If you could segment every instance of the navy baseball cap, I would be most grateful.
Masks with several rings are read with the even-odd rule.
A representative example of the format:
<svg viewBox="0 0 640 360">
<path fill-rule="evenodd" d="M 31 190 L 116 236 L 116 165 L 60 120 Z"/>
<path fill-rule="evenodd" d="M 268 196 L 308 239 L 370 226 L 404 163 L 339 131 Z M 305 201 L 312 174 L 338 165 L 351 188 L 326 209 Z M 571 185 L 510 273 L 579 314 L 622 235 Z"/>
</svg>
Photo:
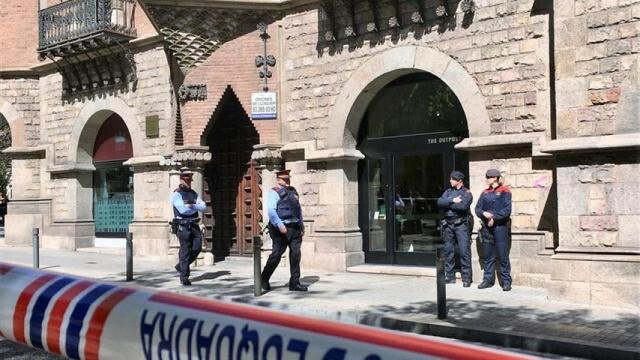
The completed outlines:
<svg viewBox="0 0 640 360">
<path fill-rule="evenodd" d="M 455 170 L 451 172 L 450 177 L 452 179 L 459 181 L 464 180 L 465 177 L 464 174 L 460 171 Z"/>
<path fill-rule="evenodd" d="M 500 171 L 496 169 L 490 169 L 486 172 L 486 176 L 487 178 L 492 177 L 500 177 L 501 175 Z"/>
</svg>

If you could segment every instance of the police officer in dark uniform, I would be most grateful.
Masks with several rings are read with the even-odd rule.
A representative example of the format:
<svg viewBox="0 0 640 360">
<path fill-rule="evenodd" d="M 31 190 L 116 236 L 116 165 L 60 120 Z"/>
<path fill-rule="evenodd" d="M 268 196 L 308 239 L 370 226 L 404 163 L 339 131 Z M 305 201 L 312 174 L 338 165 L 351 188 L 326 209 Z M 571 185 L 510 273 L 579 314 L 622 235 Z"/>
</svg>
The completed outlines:
<svg viewBox="0 0 640 360">
<path fill-rule="evenodd" d="M 273 248 L 261 275 L 262 288 L 267 291 L 271 290 L 269 280 L 279 263 L 288 246 L 290 250 L 290 272 L 289 291 L 307 291 L 307 287 L 300 283 L 300 268 L 302 236 L 304 235 L 304 226 L 298 192 L 290 184 L 290 170 L 284 170 L 276 173 L 277 179 L 277 185 L 267 193 L 266 197 L 269 220 L 269 232 L 273 242 Z"/>
<path fill-rule="evenodd" d="M 186 286 L 191 285 L 189 278 L 190 272 L 189 265 L 197 259 L 202 247 L 202 241 L 203 235 L 199 227 L 199 216 L 198 212 L 205 211 L 206 205 L 201 199 L 195 191 L 191 189 L 192 178 L 193 174 L 189 172 L 185 172 L 180 175 L 180 184 L 173 194 L 171 200 L 173 206 L 174 218 L 172 222 L 175 232 L 180 243 L 180 247 L 178 255 L 179 259 L 179 263 L 175 265 L 175 269 L 180 273 L 180 280 L 181 284 Z"/>
<path fill-rule="evenodd" d="M 454 270 L 455 262 L 455 245 L 457 241 L 460 257 L 462 282 L 464 287 L 469 287 L 472 281 L 471 255 L 470 240 L 470 226 L 469 221 L 470 207 L 473 200 L 472 194 L 464 185 L 464 174 L 459 171 L 453 171 L 450 175 L 450 188 L 446 190 L 438 200 L 438 205 L 444 212 L 444 218 L 441 223 L 441 231 L 444 243 L 445 261 L 445 272 L 446 282 L 452 284 L 456 282 Z"/>
<path fill-rule="evenodd" d="M 482 222 L 482 227 L 479 232 L 479 238 L 482 243 L 482 248 L 484 256 L 484 274 L 482 283 L 477 287 L 480 289 L 485 289 L 493 286 L 495 281 L 495 252 L 497 252 L 500 262 L 500 275 L 502 282 L 502 287 L 503 291 L 510 291 L 512 280 L 510 273 L 509 248 L 510 226 L 510 219 L 512 204 L 510 188 L 503 184 L 503 179 L 499 170 L 495 169 L 491 169 L 486 172 L 486 179 L 488 188 L 483 191 L 475 207 L 475 213 Z"/>
</svg>

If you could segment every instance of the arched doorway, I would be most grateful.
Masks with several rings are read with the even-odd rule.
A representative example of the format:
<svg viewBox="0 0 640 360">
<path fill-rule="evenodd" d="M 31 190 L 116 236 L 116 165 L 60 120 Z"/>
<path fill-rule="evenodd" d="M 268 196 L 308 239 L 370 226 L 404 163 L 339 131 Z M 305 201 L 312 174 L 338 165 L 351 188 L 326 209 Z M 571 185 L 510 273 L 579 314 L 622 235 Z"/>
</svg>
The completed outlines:
<svg viewBox="0 0 640 360">
<path fill-rule="evenodd" d="M 0 229 L 0 237 L 4 235 L 5 216 L 7 213 L 7 204 L 9 195 L 8 187 L 11 176 L 11 159 L 1 151 L 11 146 L 11 130 L 7 120 L 1 112 L 0 114 Z"/>
<path fill-rule="evenodd" d="M 468 174 L 468 160 L 466 154 L 455 151 L 454 145 L 469 135 L 465 113 L 456 95 L 443 81 L 430 73 L 420 72 L 401 76 L 388 84 L 380 90 L 369 104 L 359 129 L 356 148 L 366 156 L 359 164 L 359 222 L 363 235 L 363 242 L 366 262 L 411 265 L 435 265 L 435 246 L 441 242 L 437 224 L 440 217 L 437 200 L 447 186 L 449 173 L 455 168 Z"/>
<path fill-rule="evenodd" d="M 93 215 L 95 224 L 96 240 L 96 246 L 100 246 L 98 238 L 123 238 L 128 230 L 128 226 L 133 217 L 133 173 L 130 167 L 124 166 L 123 162 L 133 157 L 133 148 L 130 134 L 126 125 L 122 118 L 116 114 L 112 114 L 103 123 L 98 131 L 93 149 L 93 163 L 96 169 L 93 181 Z"/>
<path fill-rule="evenodd" d="M 256 173 L 250 165 L 253 146 L 259 143 L 259 134 L 232 89 L 227 87 L 211 120 L 210 128 L 205 131 L 207 144 L 213 159 L 205 166 L 205 197 L 210 206 L 205 214 L 205 225 L 213 230 L 208 241 L 212 242 L 214 258 L 217 262 L 230 255 L 248 255 L 252 253 L 251 241 L 259 226 L 257 210 L 259 206 L 255 205 Z"/>
</svg>

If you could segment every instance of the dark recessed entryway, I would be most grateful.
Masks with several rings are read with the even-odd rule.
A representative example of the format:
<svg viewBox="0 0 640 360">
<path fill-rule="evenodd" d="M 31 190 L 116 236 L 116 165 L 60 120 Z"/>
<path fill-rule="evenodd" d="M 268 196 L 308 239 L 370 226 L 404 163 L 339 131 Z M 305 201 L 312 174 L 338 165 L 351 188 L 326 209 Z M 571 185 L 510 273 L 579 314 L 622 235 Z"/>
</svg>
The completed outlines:
<svg viewBox="0 0 640 360">
<path fill-rule="evenodd" d="M 468 136 L 467 121 L 463 110 L 456 96 L 444 82 L 429 73 L 417 73 L 403 76 L 385 86 L 371 101 L 359 131 L 358 148 L 366 157 L 359 164 L 359 223 L 363 233 L 365 258 L 368 263 L 415 265 L 435 265 L 435 246 L 441 242 L 437 224 L 440 217 L 437 200 L 447 186 L 449 173 L 455 168 L 468 174 L 468 160 L 466 154 L 454 150 L 454 145 Z"/>
</svg>

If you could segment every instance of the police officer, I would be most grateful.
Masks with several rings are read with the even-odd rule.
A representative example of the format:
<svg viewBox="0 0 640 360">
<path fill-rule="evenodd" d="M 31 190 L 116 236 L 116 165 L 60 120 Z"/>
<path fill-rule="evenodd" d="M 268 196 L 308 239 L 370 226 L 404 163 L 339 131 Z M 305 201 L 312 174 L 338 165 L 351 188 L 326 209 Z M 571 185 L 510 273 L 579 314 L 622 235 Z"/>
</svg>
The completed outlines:
<svg viewBox="0 0 640 360">
<path fill-rule="evenodd" d="M 203 235 L 198 225 L 199 219 L 200 221 L 198 212 L 205 210 L 206 205 L 191 187 L 193 173 L 187 172 L 183 172 L 180 176 L 180 184 L 178 188 L 174 190 L 171 200 L 173 207 L 174 217 L 173 222 L 180 245 L 180 249 L 178 255 L 179 259 L 179 263 L 175 265 L 175 269 L 180 273 L 180 281 L 182 285 L 187 286 L 192 284 L 189 279 L 190 271 L 189 266 L 197 257 L 201 250 Z"/>
<path fill-rule="evenodd" d="M 300 283 L 300 268 L 302 236 L 304 235 L 304 227 L 299 197 L 295 188 L 290 185 L 290 170 L 283 170 L 276 173 L 278 184 L 266 194 L 266 198 L 269 221 L 269 232 L 273 242 L 273 248 L 261 275 L 262 285 L 263 290 L 271 290 L 269 281 L 287 247 L 290 249 L 290 272 L 289 291 L 307 291 L 307 287 Z"/>
<path fill-rule="evenodd" d="M 472 281 L 471 255 L 470 242 L 470 225 L 468 222 L 468 217 L 473 197 L 471 193 L 464 185 L 464 174 L 459 171 L 452 171 L 450 175 L 450 188 L 446 190 L 438 200 L 438 205 L 444 212 L 444 218 L 441 222 L 445 256 L 445 272 L 446 282 L 452 284 L 456 282 L 454 270 L 455 260 L 455 245 L 457 241 L 460 257 L 462 282 L 464 287 L 469 287 Z"/>
<path fill-rule="evenodd" d="M 484 256 L 484 274 L 482 283 L 477 287 L 480 289 L 485 289 L 493 286 L 495 281 L 494 270 L 495 272 L 495 252 L 497 252 L 500 263 L 500 275 L 502 282 L 502 287 L 503 291 L 510 291 L 512 280 L 510 273 L 509 248 L 511 204 L 511 193 L 509 187 L 504 185 L 504 180 L 499 170 L 495 169 L 491 169 L 486 172 L 486 180 L 488 188 L 483 191 L 475 207 L 475 212 L 482 223 L 482 227 L 480 231 L 480 239 L 482 242 L 482 248 Z"/>
</svg>

